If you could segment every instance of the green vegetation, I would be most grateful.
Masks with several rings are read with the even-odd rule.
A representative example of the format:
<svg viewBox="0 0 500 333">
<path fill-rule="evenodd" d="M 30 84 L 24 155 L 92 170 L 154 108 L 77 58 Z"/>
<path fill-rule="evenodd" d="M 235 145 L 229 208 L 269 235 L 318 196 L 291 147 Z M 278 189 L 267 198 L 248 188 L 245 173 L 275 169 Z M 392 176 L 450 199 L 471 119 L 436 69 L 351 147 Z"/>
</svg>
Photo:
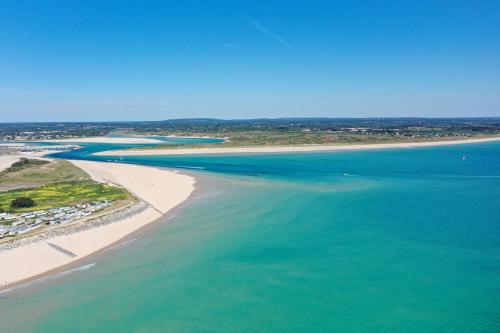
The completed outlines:
<svg viewBox="0 0 500 333">
<path fill-rule="evenodd" d="M 91 180 L 89 176 L 82 170 L 78 168 L 68 161 L 61 161 L 52 162 L 40 161 L 44 163 L 33 163 L 25 164 L 21 169 L 17 168 L 13 170 L 8 169 L 0 173 L 0 190 L 8 190 L 16 188 L 29 188 L 48 184 L 56 182 L 87 181 Z M 35 160 L 27 160 L 31 162 Z"/>
<path fill-rule="evenodd" d="M 190 145 L 161 145 L 153 147 L 154 149 L 216 147 L 242 147 L 271 145 L 275 146 L 298 145 L 333 145 L 396 143 L 453 140 L 488 137 L 500 135 L 500 119 L 494 118 L 459 118 L 437 119 L 413 118 L 300 118 L 284 118 L 280 119 L 224 120 L 216 119 L 189 119 L 167 120 L 162 122 L 138 124 L 130 127 L 127 134 L 188 136 L 203 137 L 220 137 L 229 138 L 225 142 Z M 142 149 L 151 149 L 150 146 Z"/>
<path fill-rule="evenodd" d="M 84 171 L 67 161 L 50 161 L 30 160 L 22 160 L 14 167 L 0 173 L 0 193 L 0 211 L 23 212 L 72 205 L 91 201 L 114 200 L 126 199 L 130 197 L 127 191 L 121 188 L 95 182 Z"/>
<path fill-rule="evenodd" d="M 12 201 L 10 206 L 14 209 L 19 208 L 30 208 L 36 206 L 36 203 L 32 198 L 28 197 L 18 197 L 13 200 Z"/>
<path fill-rule="evenodd" d="M 460 135 L 438 136 L 428 136 L 424 137 L 420 136 L 389 135 L 385 134 L 375 135 L 367 135 L 354 133 L 350 134 L 329 132 L 307 132 L 289 131 L 285 132 L 269 131 L 253 131 L 251 132 L 245 132 L 215 133 L 213 137 L 228 137 L 227 141 L 215 143 L 191 144 L 187 145 L 177 144 L 162 144 L 154 146 L 148 146 L 137 148 L 129 148 L 134 150 L 147 149 L 169 149 L 212 148 L 235 147 L 268 146 L 289 146 L 312 145 L 341 145 L 364 144 L 400 143 L 411 142 L 424 142 L 454 140 L 487 137 L 486 135 Z M 207 136 L 206 134 L 200 133 L 191 135 Z M 177 137 L 182 134 L 176 133 Z"/>
<path fill-rule="evenodd" d="M 14 163 L 8 168 L 2 172 L 0 174 L 5 174 L 19 171 L 30 167 L 42 165 L 50 163 L 49 161 L 36 159 L 21 158 L 20 160 Z"/>
<path fill-rule="evenodd" d="M 67 206 L 86 202 L 104 200 L 117 200 L 129 198 L 129 194 L 124 189 L 91 181 L 84 181 L 82 182 L 68 182 L 49 184 L 37 188 L 12 190 L 0 193 L 0 208 L 14 212 L 22 212 L 46 209 L 63 206 Z M 18 197 L 29 197 L 37 203 L 36 207 L 8 207 L 6 206 Z"/>
</svg>

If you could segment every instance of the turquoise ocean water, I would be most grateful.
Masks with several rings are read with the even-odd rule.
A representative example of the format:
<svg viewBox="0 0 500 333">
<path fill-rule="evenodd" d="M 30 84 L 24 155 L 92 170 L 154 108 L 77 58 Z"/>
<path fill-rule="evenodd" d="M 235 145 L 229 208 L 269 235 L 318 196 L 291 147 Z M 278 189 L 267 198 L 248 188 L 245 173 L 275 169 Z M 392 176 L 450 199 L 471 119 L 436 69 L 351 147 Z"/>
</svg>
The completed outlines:
<svg viewBox="0 0 500 333">
<path fill-rule="evenodd" d="M 79 263 L 64 273 L 0 295 L 0 332 L 500 332 L 500 143 L 442 147 L 372 151 L 261 155 L 148 157 L 91 157 L 87 153 L 114 147 L 103 145 L 86 145 L 84 150 L 58 155 L 62 157 L 118 161 L 148 165 L 178 167 L 200 178 L 194 198 L 161 221 L 147 227 L 116 246 Z"/>
</svg>

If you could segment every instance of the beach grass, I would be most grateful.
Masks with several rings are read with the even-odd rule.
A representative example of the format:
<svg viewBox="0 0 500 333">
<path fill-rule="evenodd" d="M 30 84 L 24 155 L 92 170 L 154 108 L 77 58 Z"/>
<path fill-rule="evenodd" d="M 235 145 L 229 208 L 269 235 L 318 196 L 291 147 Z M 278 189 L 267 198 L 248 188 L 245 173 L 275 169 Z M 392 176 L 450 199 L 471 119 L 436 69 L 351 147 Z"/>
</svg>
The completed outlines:
<svg viewBox="0 0 500 333">
<path fill-rule="evenodd" d="M 4 174 L 8 174 L 11 173 L 32 167 L 47 164 L 51 163 L 50 162 L 46 160 L 35 159 L 21 158 L 20 160 L 14 163 L 8 168 L 0 173 L 0 175 Z"/>
<path fill-rule="evenodd" d="M 31 162 L 23 164 L 21 168 L 10 168 L 0 173 L 0 189 L 27 188 L 45 185 L 56 182 L 90 181 L 91 180 L 90 176 L 83 171 L 67 161 L 38 161 L 37 163 L 29 161 Z"/>
</svg>

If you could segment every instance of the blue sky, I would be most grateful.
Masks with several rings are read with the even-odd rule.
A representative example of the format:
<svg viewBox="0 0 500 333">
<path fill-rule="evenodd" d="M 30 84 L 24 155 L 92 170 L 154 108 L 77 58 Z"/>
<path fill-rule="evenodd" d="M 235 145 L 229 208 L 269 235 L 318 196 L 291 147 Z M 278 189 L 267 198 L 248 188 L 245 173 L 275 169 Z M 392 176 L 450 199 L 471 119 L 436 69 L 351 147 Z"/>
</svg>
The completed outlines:
<svg viewBox="0 0 500 333">
<path fill-rule="evenodd" d="M 146 120 L 189 117 L 242 118 L 314 116 L 345 117 L 393 116 L 500 116 L 500 1 L 494 1 L 223 1 L 42 1 L 2 0 L 0 4 L 0 121 Z"/>
</svg>

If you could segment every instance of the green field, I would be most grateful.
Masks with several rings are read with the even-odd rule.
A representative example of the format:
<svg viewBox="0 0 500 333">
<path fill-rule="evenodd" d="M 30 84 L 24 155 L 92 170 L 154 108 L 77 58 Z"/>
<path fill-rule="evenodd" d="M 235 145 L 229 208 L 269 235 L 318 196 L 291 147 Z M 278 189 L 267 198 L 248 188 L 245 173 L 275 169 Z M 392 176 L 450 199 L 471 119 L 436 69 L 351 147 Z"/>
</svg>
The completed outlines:
<svg viewBox="0 0 500 333">
<path fill-rule="evenodd" d="M 124 189 L 117 187 L 95 182 L 84 171 L 67 161 L 54 161 L 41 163 L 37 162 L 24 163 L 12 169 L 4 171 L 0 173 L 0 211 L 2 210 L 13 212 L 23 212 L 46 209 L 77 204 L 91 201 L 112 200 L 117 200 L 130 198 L 130 194 Z M 28 197 L 32 199 L 36 202 L 36 206 L 28 208 L 11 208 L 11 201 L 19 197 Z"/>
<path fill-rule="evenodd" d="M 45 185 L 37 188 L 27 189 L 12 190 L 0 193 L 0 207 L 6 211 L 17 212 L 23 212 L 46 209 L 63 206 L 67 206 L 91 201 L 104 200 L 117 200 L 129 198 L 129 194 L 124 189 L 90 181 L 82 182 L 68 182 Z M 10 204 L 16 197 L 31 197 L 37 204 L 36 206 L 29 208 L 15 209 L 11 209 Z"/>
</svg>

